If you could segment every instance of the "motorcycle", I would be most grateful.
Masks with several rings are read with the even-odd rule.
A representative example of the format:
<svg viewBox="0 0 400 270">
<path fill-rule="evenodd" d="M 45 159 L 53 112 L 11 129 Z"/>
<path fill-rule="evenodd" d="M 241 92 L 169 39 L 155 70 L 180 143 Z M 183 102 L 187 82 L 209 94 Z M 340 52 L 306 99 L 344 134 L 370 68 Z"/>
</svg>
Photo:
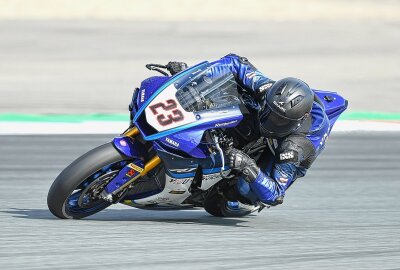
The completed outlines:
<svg viewBox="0 0 400 270">
<path fill-rule="evenodd" d="M 51 186 L 47 199 L 49 210 L 59 218 L 80 219 L 94 214 L 113 204 L 120 203 L 141 209 L 158 210 L 185 209 L 201 207 L 214 216 L 244 216 L 264 208 L 263 204 L 237 206 L 237 202 L 231 202 L 223 191 L 236 182 L 236 173 L 226 165 L 224 151 L 231 148 L 235 138 L 228 135 L 230 130 L 235 129 L 249 112 L 244 103 L 245 89 L 239 86 L 231 72 L 226 72 L 216 75 L 210 71 L 212 66 L 209 62 L 203 62 L 171 76 L 163 71 L 167 66 L 152 64 L 145 65 L 149 69 L 161 72 L 164 76 L 153 76 L 144 80 L 139 88 L 135 89 L 130 106 L 130 124 L 128 129 L 111 141 L 88 152 L 74 161 L 60 173 Z M 347 101 L 335 92 L 314 90 L 316 101 L 321 103 L 324 107 L 332 126 L 339 116 L 347 108 Z M 253 139 L 239 148 L 257 160 L 266 146 L 264 137 Z"/>
</svg>

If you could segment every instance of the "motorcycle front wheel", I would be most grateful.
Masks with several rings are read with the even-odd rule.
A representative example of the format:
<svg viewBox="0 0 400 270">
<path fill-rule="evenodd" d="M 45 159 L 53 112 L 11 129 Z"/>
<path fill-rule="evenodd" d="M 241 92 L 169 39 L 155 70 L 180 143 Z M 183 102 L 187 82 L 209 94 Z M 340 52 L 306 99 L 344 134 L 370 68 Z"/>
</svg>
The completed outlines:
<svg viewBox="0 0 400 270">
<path fill-rule="evenodd" d="M 47 198 L 48 209 L 57 217 L 64 219 L 80 219 L 94 214 L 110 206 L 110 202 L 98 198 L 99 194 L 107 183 L 118 174 L 118 173 L 128 162 L 128 157 L 123 155 L 115 149 L 112 143 L 107 143 L 92 150 L 77 159 L 61 172 L 55 180 L 50 188 Z"/>
</svg>

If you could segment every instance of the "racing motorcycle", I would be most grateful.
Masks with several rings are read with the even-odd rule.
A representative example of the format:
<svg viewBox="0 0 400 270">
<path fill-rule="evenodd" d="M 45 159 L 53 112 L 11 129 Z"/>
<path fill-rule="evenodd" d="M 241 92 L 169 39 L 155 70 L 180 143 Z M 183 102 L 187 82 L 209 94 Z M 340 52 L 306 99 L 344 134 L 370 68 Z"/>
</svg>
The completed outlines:
<svg viewBox="0 0 400 270">
<path fill-rule="evenodd" d="M 262 209 L 263 204 L 237 208 L 223 192 L 226 187 L 235 184 L 236 174 L 226 165 L 224 151 L 232 146 L 234 140 L 228 131 L 236 128 L 249 113 L 243 99 L 246 90 L 239 86 L 231 72 L 216 75 L 209 71 L 213 65 L 208 62 L 203 62 L 171 76 L 164 71 L 168 66 L 153 64 L 145 65 L 149 69 L 161 72 L 164 76 L 153 76 L 144 80 L 139 88 L 135 89 L 130 106 L 130 124 L 128 129 L 111 141 L 88 152 L 74 161 L 60 173 L 50 188 L 47 199 L 49 209 L 56 217 L 79 219 L 95 214 L 113 204 L 120 203 L 137 208 L 153 210 L 183 209 L 201 207 L 214 216 L 243 216 Z M 345 109 L 347 101 L 335 92 L 314 90 L 316 99 L 323 105 L 332 125 Z M 240 146 L 241 150 L 257 160 L 265 147 L 264 137 L 260 137 Z"/>
</svg>

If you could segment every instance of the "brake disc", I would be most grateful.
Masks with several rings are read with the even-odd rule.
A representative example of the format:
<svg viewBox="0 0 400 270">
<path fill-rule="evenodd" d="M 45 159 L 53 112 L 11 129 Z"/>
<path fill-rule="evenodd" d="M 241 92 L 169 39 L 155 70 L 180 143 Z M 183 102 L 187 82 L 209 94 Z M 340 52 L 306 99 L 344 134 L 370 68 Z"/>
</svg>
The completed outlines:
<svg viewBox="0 0 400 270">
<path fill-rule="evenodd" d="M 91 204 L 90 203 L 99 199 L 99 196 L 104 189 L 107 184 L 116 176 L 117 176 L 119 172 L 118 170 L 114 170 L 102 175 L 89 184 L 82 192 L 78 200 L 78 205 L 81 207 L 87 207 Z"/>
</svg>

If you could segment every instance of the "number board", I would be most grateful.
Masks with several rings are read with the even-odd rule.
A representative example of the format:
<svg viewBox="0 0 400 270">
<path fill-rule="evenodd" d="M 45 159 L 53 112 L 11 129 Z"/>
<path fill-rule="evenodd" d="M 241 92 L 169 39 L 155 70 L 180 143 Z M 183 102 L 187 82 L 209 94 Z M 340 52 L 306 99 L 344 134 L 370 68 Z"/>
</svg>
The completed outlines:
<svg viewBox="0 0 400 270">
<path fill-rule="evenodd" d="M 193 113 L 185 111 L 179 103 L 175 97 L 176 89 L 172 83 L 165 89 L 147 106 L 145 110 L 147 122 L 158 131 L 163 131 L 167 130 L 188 124 L 197 121 Z"/>
</svg>

